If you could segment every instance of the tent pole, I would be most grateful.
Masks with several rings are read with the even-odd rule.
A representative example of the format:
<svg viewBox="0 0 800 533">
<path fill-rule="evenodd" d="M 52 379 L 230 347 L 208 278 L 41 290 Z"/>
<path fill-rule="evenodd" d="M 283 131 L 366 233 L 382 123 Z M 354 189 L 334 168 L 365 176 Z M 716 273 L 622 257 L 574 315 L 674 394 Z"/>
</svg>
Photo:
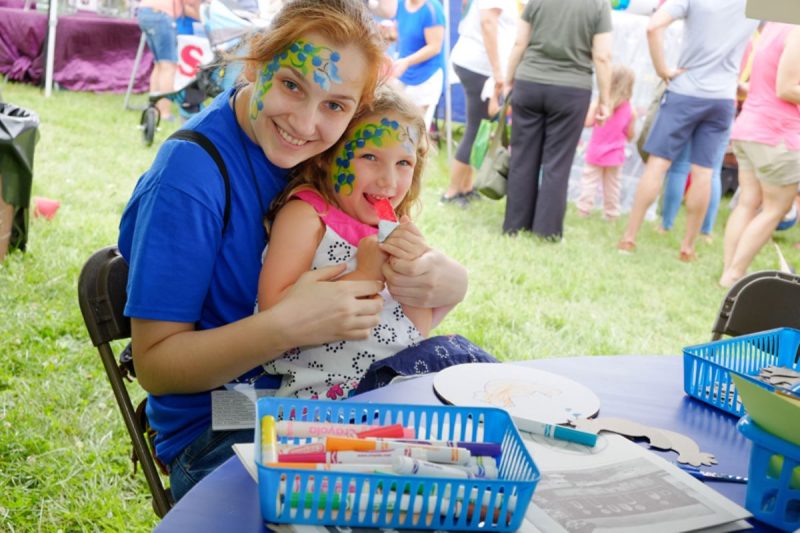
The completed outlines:
<svg viewBox="0 0 800 533">
<path fill-rule="evenodd" d="M 448 167 L 452 166 L 452 128 L 451 89 L 450 78 L 449 74 L 450 70 L 450 29 L 451 25 L 450 14 L 450 0 L 444 0 L 445 23 L 444 42 L 445 55 L 444 58 L 444 73 L 445 95 L 445 115 L 447 154 Z"/>
<path fill-rule="evenodd" d="M 47 44 L 46 59 L 45 82 L 45 97 L 50 97 L 52 93 L 54 64 L 54 55 L 56 32 L 58 16 L 58 0 L 49 0 L 48 15 L 48 25 Z"/>
</svg>

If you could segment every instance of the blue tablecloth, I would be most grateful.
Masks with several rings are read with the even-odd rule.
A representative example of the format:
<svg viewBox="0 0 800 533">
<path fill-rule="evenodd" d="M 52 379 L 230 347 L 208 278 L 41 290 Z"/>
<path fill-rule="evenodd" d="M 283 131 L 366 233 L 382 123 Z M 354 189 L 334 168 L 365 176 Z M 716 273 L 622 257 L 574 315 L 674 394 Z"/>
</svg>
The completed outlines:
<svg viewBox="0 0 800 533">
<path fill-rule="evenodd" d="M 592 389 L 601 400 L 600 417 L 621 417 L 682 433 L 694 439 L 703 450 L 714 454 L 720 464 L 707 469 L 746 476 L 749 462 L 750 442 L 735 429 L 737 418 L 722 412 L 704 403 L 685 396 L 683 389 L 682 357 L 677 356 L 588 356 L 537 360 L 517 363 L 564 375 Z M 235 456 L 195 486 L 166 516 L 155 530 L 160 533 L 192 531 L 196 533 L 228 530 L 234 523 L 237 531 L 259 533 L 266 531 L 261 520 L 256 484 Z M 433 375 L 427 375 L 417 379 L 398 383 L 354 397 L 357 401 L 412 404 L 440 404 L 432 388 Z M 708 486 L 740 505 L 744 505 L 746 485 L 708 481 Z M 752 519 L 753 531 L 772 532 L 778 530 Z M 673 452 L 656 452 L 671 460 L 676 459 Z"/>
</svg>

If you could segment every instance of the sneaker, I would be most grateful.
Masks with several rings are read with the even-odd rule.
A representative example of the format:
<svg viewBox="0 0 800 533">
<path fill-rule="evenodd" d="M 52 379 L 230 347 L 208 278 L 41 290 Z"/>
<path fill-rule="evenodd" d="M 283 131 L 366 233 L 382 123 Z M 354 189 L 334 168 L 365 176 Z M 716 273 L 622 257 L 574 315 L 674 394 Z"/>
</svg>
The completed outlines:
<svg viewBox="0 0 800 533">
<path fill-rule="evenodd" d="M 636 248 L 636 244 L 631 241 L 620 241 L 617 245 L 617 250 L 621 253 L 629 254 L 635 252 Z"/>
<path fill-rule="evenodd" d="M 463 195 L 459 194 L 449 197 L 443 194 L 440 198 L 439 203 L 443 205 L 454 205 L 463 208 L 467 208 L 469 201 Z"/>
</svg>

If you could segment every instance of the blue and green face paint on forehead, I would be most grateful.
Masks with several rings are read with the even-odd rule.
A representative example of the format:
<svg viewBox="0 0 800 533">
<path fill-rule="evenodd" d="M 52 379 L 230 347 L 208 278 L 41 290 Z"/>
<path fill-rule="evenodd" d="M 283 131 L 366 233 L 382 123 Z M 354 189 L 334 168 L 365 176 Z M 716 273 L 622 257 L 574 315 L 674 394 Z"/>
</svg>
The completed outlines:
<svg viewBox="0 0 800 533">
<path fill-rule="evenodd" d="M 251 100 L 251 119 L 257 118 L 259 112 L 263 110 L 263 99 L 272 87 L 274 76 L 281 67 L 297 69 L 304 77 L 313 70 L 313 81 L 325 90 L 330 90 L 332 83 L 341 83 L 342 81 L 339 76 L 337 64 L 341 57 L 340 53 L 326 46 L 316 46 L 307 41 L 298 40 L 282 52 L 278 54 L 269 62 L 265 64 L 259 75 Z"/>
<path fill-rule="evenodd" d="M 335 192 L 341 194 L 351 194 L 356 177 L 351 161 L 355 158 L 355 150 L 363 148 L 369 145 L 379 148 L 392 143 L 400 143 L 410 156 L 415 152 L 419 137 L 415 129 L 405 125 L 401 125 L 398 121 L 383 117 L 377 125 L 371 122 L 360 125 L 356 128 L 351 136 L 344 144 L 342 149 L 333 162 L 331 176 Z M 348 187 L 350 191 L 345 191 Z"/>
</svg>

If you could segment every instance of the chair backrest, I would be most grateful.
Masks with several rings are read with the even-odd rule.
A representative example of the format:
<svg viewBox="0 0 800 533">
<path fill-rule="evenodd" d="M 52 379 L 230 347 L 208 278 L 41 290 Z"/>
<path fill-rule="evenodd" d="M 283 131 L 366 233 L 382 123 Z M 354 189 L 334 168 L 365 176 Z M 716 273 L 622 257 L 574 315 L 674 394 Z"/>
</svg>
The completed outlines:
<svg viewBox="0 0 800 533">
<path fill-rule="evenodd" d="M 738 336 L 780 327 L 788 327 L 800 329 L 800 276 L 778 271 L 759 271 L 751 274 L 741 279 L 730 288 L 723 301 L 715 323 L 712 329 L 712 340 L 719 340 L 723 335 Z"/>
<path fill-rule="evenodd" d="M 130 374 L 122 363 L 117 362 L 111 341 L 130 338 L 130 320 L 122 314 L 127 298 L 126 288 L 128 275 L 128 265 L 115 246 L 109 246 L 95 252 L 86 262 L 81 272 L 78 283 L 79 303 L 88 332 L 93 344 L 98 350 L 127 429 L 132 441 L 134 453 L 141 465 L 153 498 L 153 507 L 158 517 L 163 517 L 172 506 L 171 493 L 164 487 L 150 447 L 145 437 L 146 423 L 138 414 L 131 401 L 124 378 Z M 142 404 L 138 413 L 143 413 Z"/>
</svg>

